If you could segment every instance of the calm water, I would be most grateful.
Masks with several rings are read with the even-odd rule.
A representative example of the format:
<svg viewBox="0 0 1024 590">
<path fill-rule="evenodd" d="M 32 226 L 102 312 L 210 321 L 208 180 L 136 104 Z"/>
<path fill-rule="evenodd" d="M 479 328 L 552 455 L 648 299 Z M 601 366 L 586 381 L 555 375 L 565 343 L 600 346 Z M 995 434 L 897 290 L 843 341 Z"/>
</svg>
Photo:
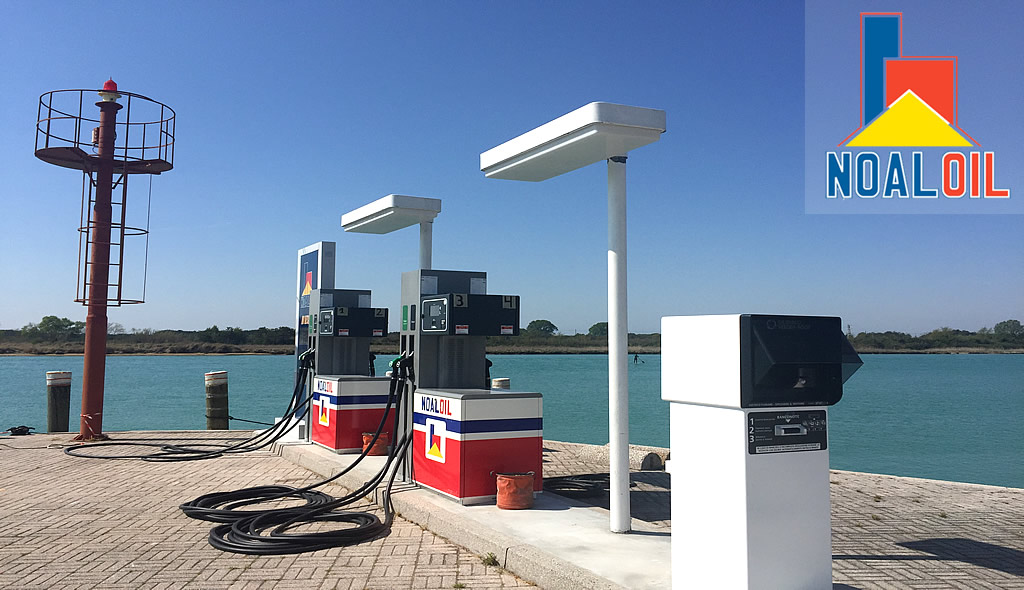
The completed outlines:
<svg viewBox="0 0 1024 590">
<path fill-rule="evenodd" d="M 1020 458 L 1024 436 L 1024 355 L 865 355 L 865 366 L 847 383 L 843 400 L 830 410 L 830 447 L 832 468 L 1019 487 L 1024 488 L 1024 461 Z M 282 413 L 291 393 L 294 359 L 289 356 L 125 356 L 108 358 L 103 430 L 204 429 L 204 372 L 219 370 L 229 371 L 230 415 L 265 422 Z M 544 395 L 545 438 L 596 444 L 607 443 L 607 358 L 600 355 L 493 355 L 492 377 L 511 377 L 513 389 L 539 391 Z M 45 371 L 72 370 L 72 416 L 80 409 L 82 356 L 56 357 L 0 357 L 0 429 L 23 424 L 46 430 Z M 645 355 L 642 363 L 630 364 L 630 430 L 632 443 L 668 446 L 668 403 L 660 399 L 661 356 Z M 384 374 L 387 357 L 378 358 L 378 374 Z M 246 423 L 232 422 L 234 428 L 247 428 Z"/>
</svg>

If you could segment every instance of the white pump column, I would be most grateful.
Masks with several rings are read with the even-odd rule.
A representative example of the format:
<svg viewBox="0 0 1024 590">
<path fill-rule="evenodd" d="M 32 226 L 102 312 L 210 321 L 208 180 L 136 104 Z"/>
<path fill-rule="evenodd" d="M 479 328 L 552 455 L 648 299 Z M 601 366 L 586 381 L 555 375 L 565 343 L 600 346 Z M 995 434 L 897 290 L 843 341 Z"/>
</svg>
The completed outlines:
<svg viewBox="0 0 1024 590">
<path fill-rule="evenodd" d="M 431 269 L 432 259 L 432 228 L 433 220 L 420 222 L 419 247 L 419 269 Z"/>
<path fill-rule="evenodd" d="M 607 160 L 608 195 L 608 313 L 609 379 L 609 454 L 611 531 L 624 532 L 631 530 L 629 494 L 629 431 L 628 378 L 627 265 L 626 173 L 626 156 L 615 156 Z"/>
<path fill-rule="evenodd" d="M 620 533 L 631 530 L 628 457 L 629 448 L 626 247 L 626 188 L 625 164 L 628 151 L 657 141 L 665 130 L 665 111 L 600 102 L 593 102 L 551 121 L 485 152 L 480 155 L 481 170 L 488 178 L 540 181 L 604 160 L 608 161 L 608 278 L 609 369 L 610 531 Z"/>
<path fill-rule="evenodd" d="M 420 269 L 430 269 L 432 262 L 432 228 L 433 220 L 441 212 L 441 203 L 439 199 L 390 194 L 343 215 L 341 219 L 341 225 L 346 232 L 384 234 L 417 224 L 420 228 L 419 243 L 419 259 Z"/>
</svg>

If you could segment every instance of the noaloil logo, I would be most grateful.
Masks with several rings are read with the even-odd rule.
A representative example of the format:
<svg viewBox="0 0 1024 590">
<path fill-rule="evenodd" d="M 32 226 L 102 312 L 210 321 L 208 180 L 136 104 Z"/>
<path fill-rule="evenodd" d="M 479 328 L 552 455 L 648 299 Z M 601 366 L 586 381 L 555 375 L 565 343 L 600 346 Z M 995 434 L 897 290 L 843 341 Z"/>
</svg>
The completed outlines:
<svg viewBox="0 0 1024 590">
<path fill-rule="evenodd" d="M 425 422 L 426 429 L 426 433 L 424 449 L 424 455 L 428 459 L 442 463 L 445 463 L 446 451 L 446 437 L 447 433 L 445 421 L 441 420 L 427 418 Z"/>
<path fill-rule="evenodd" d="M 959 123 L 960 64 L 957 55 L 914 55 L 913 47 L 905 48 L 903 41 L 903 12 L 865 12 L 860 14 L 860 126 L 824 154 L 824 186 L 818 197 L 833 201 L 860 200 L 912 202 L 916 200 L 1007 200 L 1011 198 L 1011 188 L 999 184 L 996 173 L 997 151 L 982 147 L 980 140 L 963 129 Z M 926 26 L 926 19 L 914 19 L 910 26 Z M 920 40 L 921 31 L 913 37 Z"/>
<path fill-rule="evenodd" d="M 320 403 L 316 404 L 319 409 L 318 412 L 318 420 L 320 425 L 325 426 L 330 426 L 329 413 L 329 398 L 325 396 L 319 396 L 317 400 Z"/>
</svg>

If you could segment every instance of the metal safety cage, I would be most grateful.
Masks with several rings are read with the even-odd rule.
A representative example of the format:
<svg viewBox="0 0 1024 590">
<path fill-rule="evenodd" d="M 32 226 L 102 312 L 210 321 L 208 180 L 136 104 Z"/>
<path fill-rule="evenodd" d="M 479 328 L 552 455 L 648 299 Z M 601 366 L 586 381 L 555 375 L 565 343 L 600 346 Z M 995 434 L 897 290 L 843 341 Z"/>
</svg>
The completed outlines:
<svg viewBox="0 0 1024 590">
<path fill-rule="evenodd" d="M 41 95 L 38 107 L 35 146 L 35 154 L 39 159 L 58 166 L 86 171 L 94 169 L 98 162 L 95 151 L 96 141 L 92 131 L 101 123 L 96 115 L 86 116 L 84 109 L 93 106 L 95 100 L 85 94 L 96 94 L 100 90 L 92 89 L 53 90 Z M 118 90 L 121 97 L 125 97 L 123 120 L 116 123 L 116 137 L 114 147 L 115 166 L 124 174 L 159 174 L 173 169 L 175 125 L 175 112 L 169 106 L 142 95 Z"/>
<path fill-rule="evenodd" d="M 127 216 L 128 176 L 134 174 L 157 175 L 173 169 L 175 122 L 175 112 L 169 106 L 139 94 L 117 91 L 118 98 L 124 98 L 123 120 L 115 122 L 112 194 L 119 189 L 119 196 L 111 199 L 110 239 L 101 241 L 96 238 L 97 223 L 93 216 L 97 178 L 100 160 L 97 150 L 100 119 L 86 110 L 96 102 L 87 94 L 96 94 L 99 90 L 72 89 L 51 91 L 41 95 L 38 103 L 35 145 L 35 156 L 46 163 L 83 171 L 78 274 L 75 301 L 84 304 L 103 299 L 111 306 L 144 303 L 148 258 L 149 206 L 147 202 L 145 224 L 129 225 Z M 125 237 L 145 238 L 141 296 L 127 297 L 124 291 Z M 116 280 L 94 285 L 90 283 L 91 250 L 101 245 L 116 250 L 108 265 L 116 268 Z"/>
</svg>

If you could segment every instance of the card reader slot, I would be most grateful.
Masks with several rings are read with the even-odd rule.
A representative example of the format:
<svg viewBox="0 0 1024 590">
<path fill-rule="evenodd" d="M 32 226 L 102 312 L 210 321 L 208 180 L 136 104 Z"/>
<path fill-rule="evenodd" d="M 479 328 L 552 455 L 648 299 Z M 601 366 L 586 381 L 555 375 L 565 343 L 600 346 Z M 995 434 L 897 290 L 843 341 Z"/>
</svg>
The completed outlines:
<svg viewBox="0 0 1024 590">
<path fill-rule="evenodd" d="M 775 426 L 775 436 L 784 436 L 805 435 L 807 431 L 806 427 L 802 424 L 780 424 Z"/>
</svg>

